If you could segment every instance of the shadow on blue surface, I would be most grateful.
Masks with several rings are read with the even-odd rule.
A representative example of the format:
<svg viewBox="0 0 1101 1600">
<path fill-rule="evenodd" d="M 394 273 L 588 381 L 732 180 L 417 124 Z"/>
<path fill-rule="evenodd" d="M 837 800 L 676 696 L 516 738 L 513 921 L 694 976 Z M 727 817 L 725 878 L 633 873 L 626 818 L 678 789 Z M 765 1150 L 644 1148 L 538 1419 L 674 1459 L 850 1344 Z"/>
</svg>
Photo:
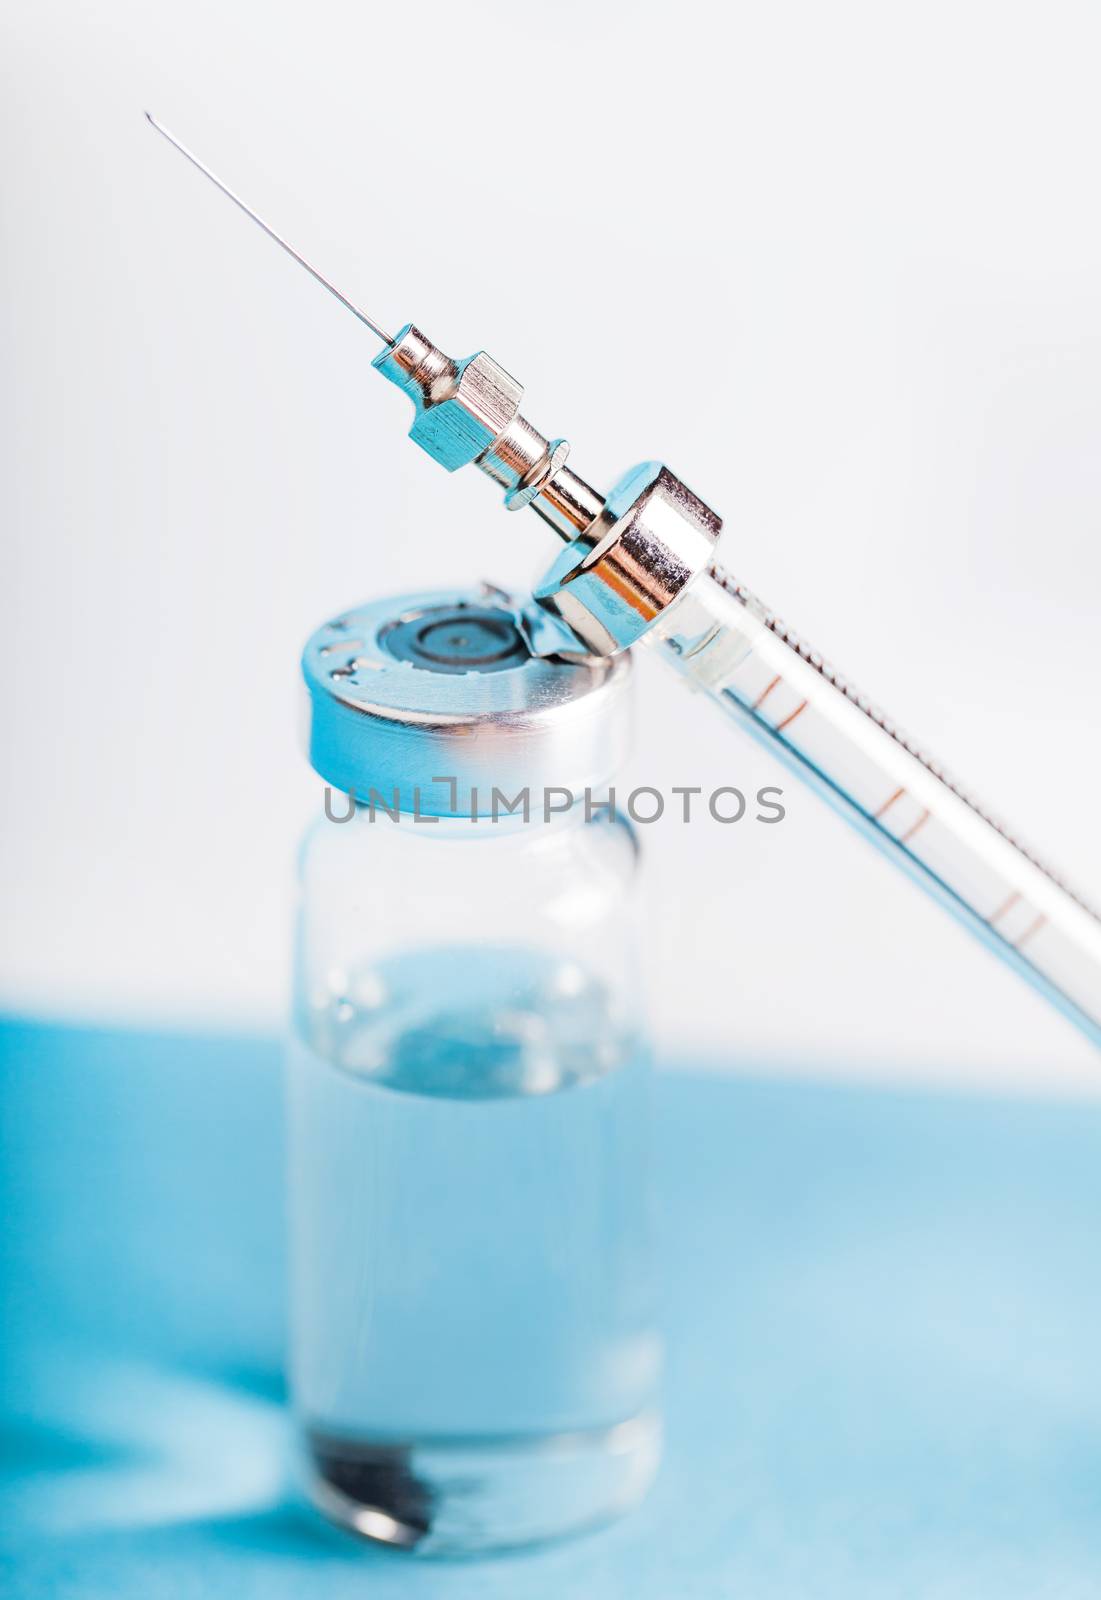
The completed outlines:
<svg viewBox="0 0 1101 1600">
<path fill-rule="evenodd" d="M 670 1348 L 667 1464 L 646 1506 L 608 1531 L 535 1553 L 476 1564 L 431 1565 L 360 1546 L 316 1522 L 292 1497 L 280 1374 L 284 1334 L 279 1053 L 276 1043 L 9 1023 L 0 1028 L 2 1131 L 0 1280 L 4 1323 L 4 1594 L 20 1596 L 297 1596 L 568 1597 L 882 1597 L 1095 1597 L 1101 1590 L 1101 1110 L 1091 1106 L 940 1096 L 669 1073 L 658 1083 L 658 1125 Z"/>
</svg>

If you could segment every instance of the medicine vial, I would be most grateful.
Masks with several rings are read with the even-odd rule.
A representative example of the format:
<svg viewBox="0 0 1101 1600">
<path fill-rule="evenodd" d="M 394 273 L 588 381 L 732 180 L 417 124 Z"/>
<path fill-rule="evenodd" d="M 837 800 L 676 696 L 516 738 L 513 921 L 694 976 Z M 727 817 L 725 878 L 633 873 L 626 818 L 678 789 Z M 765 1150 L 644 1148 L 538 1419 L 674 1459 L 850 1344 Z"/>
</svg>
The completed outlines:
<svg viewBox="0 0 1101 1600">
<path fill-rule="evenodd" d="M 600 802 L 628 740 L 630 662 L 534 655 L 521 610 L 504 594 L 486 587 L 377 602 L 338 618 L 311 637 L 304 655 L 311 760 L 325 787 L 301 856 L 295 1011 L 288 1092 L 292 1310 L 291 1389 L 308 1491 L 318 1509 L 350 1531 L 423 1553 L 460 1554 L 521 1545 L 599 1524 L 635 1502 L 654 1475 L 661 1445 L 657 1390 L 662 1349 L 654 1318 L 648 1178 L 648 1071 L 635 943 L 637 843 L 628 823 Z"/>
</svg>

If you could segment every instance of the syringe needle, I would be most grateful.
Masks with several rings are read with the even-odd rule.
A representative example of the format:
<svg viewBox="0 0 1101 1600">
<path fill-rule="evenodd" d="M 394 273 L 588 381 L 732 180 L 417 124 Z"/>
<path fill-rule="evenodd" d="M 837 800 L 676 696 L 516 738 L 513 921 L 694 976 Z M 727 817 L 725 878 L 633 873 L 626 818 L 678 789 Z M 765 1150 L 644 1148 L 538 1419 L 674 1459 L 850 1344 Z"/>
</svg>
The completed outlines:
<svg viewBox="0 0 1101 1600">
<path fill-rule="evenodd" d="M 146 110 L 145 115 L 152 127 L 162 135 L 273 240 L 355 316 L 390 347 L 396 341 L 368 315 L 351 301 L 325 277 L 285 239 L 276 232 L 186 146 L 161 124 Z"/>
</svg>

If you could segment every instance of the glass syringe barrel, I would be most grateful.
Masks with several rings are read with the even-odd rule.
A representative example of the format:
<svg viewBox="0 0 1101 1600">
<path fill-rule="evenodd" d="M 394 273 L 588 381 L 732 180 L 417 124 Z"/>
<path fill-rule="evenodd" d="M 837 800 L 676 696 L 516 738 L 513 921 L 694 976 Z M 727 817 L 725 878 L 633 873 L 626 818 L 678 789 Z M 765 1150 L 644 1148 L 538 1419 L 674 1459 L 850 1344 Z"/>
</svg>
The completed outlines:
<svg viewBox="0 0 1101 1600">
<path fill-rule="evenodd" d="M 658 618 L 644 637 L 693 685 L 745 726 L 853 822 L 1101 1045 L 1101 917 L 960 789 L 952 779 L 741 585 L 712 563 Z"/>
</svg>

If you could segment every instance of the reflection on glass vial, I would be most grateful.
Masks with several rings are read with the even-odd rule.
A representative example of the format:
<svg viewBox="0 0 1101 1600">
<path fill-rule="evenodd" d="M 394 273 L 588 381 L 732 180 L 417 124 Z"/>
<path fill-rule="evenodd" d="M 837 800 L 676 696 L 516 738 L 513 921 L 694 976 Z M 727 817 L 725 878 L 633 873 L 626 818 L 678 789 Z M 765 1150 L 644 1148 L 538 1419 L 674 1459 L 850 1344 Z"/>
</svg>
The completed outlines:
<svg viewBox="0 0 1101 1600">
<path fill-rule="evenodd" d="M 469 819 L 470 797 L 497 782 L 561 782 L 578 790 L 609 777 L 623 742 L 614 714 L 622 710 L 628 663 L 579 664 L 532 656 L 510 613 L 478 593 L 466 598 L 421 597 L 353 612 L 314 636 L 304 660 L 311 697 L 311 759 L 324 778 L 363 795 L 386 780 L 398 789 L 403 816 L 395 823 L 358 807 L 346 824 L 319 818 L 302 851 L 294 1042 L 290 1048 L 288 1112 L 292 1287 L 292 1391 L 310 1496 L 325 1514 L 352 1531 L 423 1553 L 461 1553 L 523 1544 L 595 1525 L 629 1506 L 645 1489 L 658 1465 L 660 1344 L 654 1321 L 648 1182 L 648 1076 L 633 938 L 636 843 L 627 824 L 581 807 L 547 821 Z M 442 809 L 437 821 L 417 825 L 407 815 L 414 784 Z"/>
</svg>

